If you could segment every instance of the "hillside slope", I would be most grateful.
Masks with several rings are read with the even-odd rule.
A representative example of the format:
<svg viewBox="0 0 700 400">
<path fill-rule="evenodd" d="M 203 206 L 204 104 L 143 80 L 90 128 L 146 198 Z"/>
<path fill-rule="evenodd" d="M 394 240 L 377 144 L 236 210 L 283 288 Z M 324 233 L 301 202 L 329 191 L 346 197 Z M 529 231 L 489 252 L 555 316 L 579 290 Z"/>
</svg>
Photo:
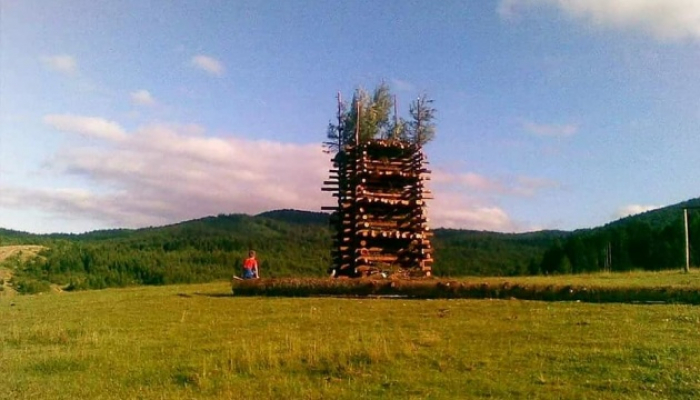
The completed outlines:
<svg viewBox="0 0 700 400">
<path fill-rule="evenodd" d="M 291 210 L 277 210 L 254 216 L 235 214 L 204 218 L 161 227 L 132 230 L 105 230 L 76 235 L 57 234 L 47 235 L 12 235 L 13 241 L 42 242 L 51 249 L 41 252 L 45 260 L 40 263 L 23 266 L 18 274 L 25 279 L 34 279 L 64 285 L 70 289 L 95 288 L 141 284 L 160 284 L 186 282 L 202 282 L 228 278 L 238 270 L 248 250 L 252 248 L 258 251 L 262 276 L 267 277 L 304 276 L 323 277 L 330 264 L 331 234 L 328 223 L 329 214 Z M 436 274 L 442 276 L 487 275 L 507 275 L 526 274 L 533 265 L 538 265 L 542 256 L 553 240 L 565 236 L 563 232 L 542 232 L 516 235 L 473 231 L 437 229 L 435 233 L 434 243 L 437 253 Z"/>
<path fill-rule="evenodd" d="M 680 268 L 685 264 L 685 235 L 683 215 L 683 208 L 696 208 L 700 207 L 700 199 L 694 199 L 618 220 L 597 228 L 574 231 L 565 238 L 553 242 L 543 257 L 539 273 L 574 273 L 606 270 L 615 271 L 623 271 L 636 269 L 649 270 L 658 270 Z M 689 214 L 689 233 L 692 265 L 700 264 L 700 210 L 690 209 Z"/>
<path fill-rule="evenodd" d="M 262 275 L 266 277 L 305 276 L 323 277 L 330 263 L 331 233 L 329 229 L 328 214 L 295 210 L 276 210 L 254 216 L 235 214 L 204 218 L 160 227 L 131 230 L 105 230 L 76 235 L 33 235 L 21 232 L 0 230 L 0 243 L 39 243 L 51 248 L 42 252 L 43 262 L 23 266 L 19 273 L 22 277 L 66 285 L 70 288 L 95 288 L 141 284 L 159 284 L 183 282 L 201 282 L 228 278 L 237 271 L 249 248 L 258 251 Z M 696 199 L 612 222 L 602 227 L 571 232 L 546 231 L 515 234 L 449 229 L 436 229 L 433 241 L 436 252 L 435 275 L 451 277 L 474 275 L 496 276 L 574 273 L 604 270 L 657 269 L 677 268 L 683 263 L 683 234 L 682 207 L 700 205 L 700 200 Z M 700 260 L 700 212 L 690 211 L 690 225 L 693 259 Z"/>
</svg>

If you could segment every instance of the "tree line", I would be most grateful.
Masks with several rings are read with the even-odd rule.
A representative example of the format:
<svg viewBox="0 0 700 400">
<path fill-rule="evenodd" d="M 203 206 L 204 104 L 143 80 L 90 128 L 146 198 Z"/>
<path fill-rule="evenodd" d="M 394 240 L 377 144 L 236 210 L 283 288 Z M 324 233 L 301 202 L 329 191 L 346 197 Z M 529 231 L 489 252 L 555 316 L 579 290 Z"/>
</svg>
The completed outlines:
<svg viewBox="0 0 700 400">
<path fill-rule="evenodd" d="M 137 285 L 155 285 L 225 280 L 238 273 L 249 248 L 257 250 L 263 277 L 323 277 L 330 264 L 331 236 L 327 214 L 289 210 L 281 210 L 257 216 L 239 215 L 221 215 L 158 228 L 100 231 L 77 235 L 37 235 L 0 230 L 0 244 L 42 244 L 48 248 L 36 259 L 25 262 L 15 274 L 15 279 L 27 288 L 46 288 L 49 283 L 59 284 L 69 289 L 93 289 Z M 599 228 L 571 232 L 549 231 L 515 234 L 448 229 L 436 229 L 432 242 L 435 248 L 434 275 L 443 277 L 528 275 L 582 273 L 602 271 L 655 270 L 679 268 L 684 264 L 684 228 L 680 210 L 678 206 L 620 220 Z M 700 262 L 700 214 L 691 212 L 689 228 L 691 240 L 691 260 Z"/>
</svg>

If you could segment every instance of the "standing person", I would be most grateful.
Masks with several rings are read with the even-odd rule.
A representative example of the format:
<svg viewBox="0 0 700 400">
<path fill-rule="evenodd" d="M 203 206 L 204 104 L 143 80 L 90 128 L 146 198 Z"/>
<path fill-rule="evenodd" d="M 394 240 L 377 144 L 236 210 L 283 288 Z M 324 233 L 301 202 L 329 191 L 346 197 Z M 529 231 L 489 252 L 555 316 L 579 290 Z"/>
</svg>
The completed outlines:
<svg viewBox="0 0 700 400">
<path fill-rule="evenodd" d="M 256 257 L 256 253 L 254 250 L 250 250 L 248 254 L 248 258 L 243 262 L 243 279 L 259 279 L 259 272 L 258 263 Z"/>
</svg>

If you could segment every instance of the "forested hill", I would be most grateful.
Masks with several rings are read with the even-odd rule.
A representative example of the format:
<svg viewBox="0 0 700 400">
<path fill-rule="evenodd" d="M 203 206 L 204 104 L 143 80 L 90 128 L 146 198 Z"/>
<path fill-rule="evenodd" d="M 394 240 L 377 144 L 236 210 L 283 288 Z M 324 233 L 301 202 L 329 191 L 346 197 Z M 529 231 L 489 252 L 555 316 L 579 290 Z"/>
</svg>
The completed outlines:
<svg viewBox="0 0 700 400">
<path fill-rule="evenodd" d="M 34 235 L 30 233 L 19 231 L 0 228 L 0 245 L 25 244 L 35 244 L 34 242 L 43 240 L 40 235 Z"/>
<path fill-rule="evenodd" d="M 37 235 L 0 229 L 0 244 L 41 244 L 49 247 L 36 262 L 26 264 L 16 274 L 18 281 L 56 283 L 76 288 L 95 288 L 141 284 L 159 284 L 227 279 L 237 271 L 249 248 L 258 251 L 263 276 L 324 276 L 330 262 L 331 235 L 328 222 L 329 214 L 294 210 L 276 210 L 253 216 L 239 214 L 221 215 L 160 227 L 131 230 L 125 229 L 96 231 L 78 235 L 72 234 Z M 616 221 L 599 228 L 572 232 L 546 231 L 516 234 L 446 229 L 436 229 L 433 241 L 436 252 L 435 275 L 442 276 L 488 275 L 493 276 L 594 271 L 610 268 L 614 270 L 675 268 L 682 265 L 683 234 L 682 207 L 700 205 L 699 199 Z M 700 211 L 690 211 L 690 228 L 694 259 L 700 260 Z"/>
<path fill-rule="evenodd" d="M 238 214 L 216 216 L 160 227 L 131 230 L 126 229 L 95 231 L 83 234 L 62 234 L 38 235 L 4 230 L 0 231 L 0 244 L 42 244 L 50 249 L 42 252 L 43 257 L 22 267 L 16 274 L 17 280 L 23 281 L 26 287 L 35 287 L 37 282 L 56 283 L 74 288 L 98 288 L 139 284 L 159 284 L 227 279 L 237 271 L 250 247 L 258 251 L 263 276 L 324 276 L 330 264 L 331 233 L 329 229 L 328 214 L 293 210 L 276 210 L 253 216 Z M 485 275 L 506 275 L 525 274 L 538 267 L 544 253 L 554 240 L 566 237 L 564 232 L 543 232 L 524 234 L 506 234 L 460 230 L 437 229 L 433 242 L 437 252 L 435 274 L 443 276 Z"/>
<path fill-rule="evenodd" d="M 691 264 L 696 265 L 700 262 L 700 209 L 700 199 L 693 199 L 684 202 L 618 220 L 598 228 L 574 231 L 569 235 L 553 242 L 543 257 L 538 273 L 575 273 L 607 270 L 616 271 L 623 271 L 635 269 L 654 270 L 681 268 L 685 263 L 685 237 L 683 209 L 688 208 L 689 233 L 691 254 Z"/>
</svg>

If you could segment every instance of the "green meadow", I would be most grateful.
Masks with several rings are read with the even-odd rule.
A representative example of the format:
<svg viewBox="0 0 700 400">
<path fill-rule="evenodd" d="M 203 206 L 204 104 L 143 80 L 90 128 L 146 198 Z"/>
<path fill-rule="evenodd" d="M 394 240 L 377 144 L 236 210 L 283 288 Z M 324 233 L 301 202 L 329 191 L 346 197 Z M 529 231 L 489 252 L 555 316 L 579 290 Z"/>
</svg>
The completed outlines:
<svg viewBox="0 0 700 400">
<path fill-rule="evenodd" d="M 0 297 L 0 398 L 15 399 L 278 399 L 387 399 L 523 398 L 544 399 L 596 399 L 695 398 L 700 391 L 700 311 L 693 305 L 556 302 L 509 300 L 411 300 L 407 299 L 231 297 L 228 282 L 211 284 L 130 288 Z"/>
</svg>

